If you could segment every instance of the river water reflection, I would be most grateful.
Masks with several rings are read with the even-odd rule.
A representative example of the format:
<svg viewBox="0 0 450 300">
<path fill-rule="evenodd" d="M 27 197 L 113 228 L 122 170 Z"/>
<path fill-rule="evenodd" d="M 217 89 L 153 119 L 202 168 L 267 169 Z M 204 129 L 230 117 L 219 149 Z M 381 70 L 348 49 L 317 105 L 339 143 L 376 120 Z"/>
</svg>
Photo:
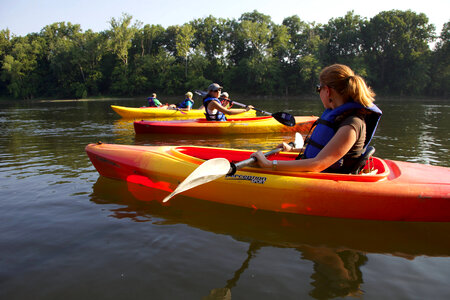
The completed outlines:
<svg viewBox="0 0 450 300">
<path fill-rule="evenodd" d="M 175 135 L 151 135 L 135 136 L 130 120 L 123 120 L 110 109 L 110 104 L 139 107 L 145 101 L 137 100 L 37 102 L 0 104 L 0 185 L 2 193 L 0 203 L 0 298 L 5 299 L 93 298 L 98 299 L 280 299 L 326 299 L 355 296 L 367 299 L 448 299 L 450 295 L 450 223 L 420 223 L 347 220 L 279 214 L 216 204 L 189 198 L 162 206 L 158 201 L 165 196 L 164 192 L 100 177 L 91 164 L 84 151 L 85 145 L 99 140 L 110 143 L 149 145 L 188 144 L 253 149 L 269 149 L 283 140 L 293 139 L 291 135 L 217 136 L 194 137 Z M 384 114 L 373 143 L 380 157 L 449 167 L 450 101 L 379 99 L 378 103 Z M 243 101 L 268 111 L 286 111 L 296 115 L 319 115 L 322 109 L 318 100 L 255 99 Z"/>
</svg>

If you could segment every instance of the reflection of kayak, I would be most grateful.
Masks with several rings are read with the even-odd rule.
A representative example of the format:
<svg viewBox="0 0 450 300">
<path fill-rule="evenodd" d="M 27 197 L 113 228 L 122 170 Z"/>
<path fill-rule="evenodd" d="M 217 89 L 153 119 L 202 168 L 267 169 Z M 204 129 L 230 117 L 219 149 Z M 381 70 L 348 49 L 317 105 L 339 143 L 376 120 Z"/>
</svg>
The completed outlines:
<svg viewBox="0 0 450 300">
<path fill-rule="evenodd" d="M 179 118 L 184 118 L 189 119 L 196 118 L 200 118 L 204 117 L 205 110 L 201 109 L 192 109 L 188 111 L 182 111 L 171 109 L 149 107 L 145 107 L 137 108 L 112 105 L 111 104 L 111 108 L 117 113 L 124 118 L 166 118 L 164 117 L 172 118 L 174 117 Z M 256 116 L 256 110 L 249 110 L 249 111 L 236 115 L 231 116 L 231 118 L 236 117 L 252 117 Z"/>
<path fill-rule="evenodd" d="M 183 134 L 209 134 L 213 135 L 218 134 L 262 133 L 279 132 L 296 132 L 307 133 L 310 129 L 317 117 L 313 116 L 309 117 L 295 117 L 296 121 L 296 125 L 291 127 L 282 124 L 269 115 L 264 117 L 246 118 L 223 121 L 207 121 L 206 119 L 184 120 L 160 121 L 135 121 L 134 124 L 136 134 L 151 133 L 162 133 L 166 134 L 170 133 Z"/>
<path fill-rule="evenodd" d="M 170 225 L 182 223 L 192 227 L 222 235 L 228 235 L 243 242 L 256 241 L 261 242 L 273 247 L 284 247 L 302 249 L 306 247 L 314 247 L 339 250 L 345 249 L 370 253 L 386 254 L 412 259 L 418 256 L 450 256 L 450 222 L 390 222 L 328 218 L 287 214 L 278 214 L 260 210 L 252 211 L 229 205 L 223 205 L 186 197 L 180 201 L 168 202 L 162 207 L 159 202 L 166 196 L 167 192 L 128 182 L 121 182 L 100 176 L 93 185 L 93 190 L 90 196 L 92 201 L 99 205 L 110 207 L 108 215 L 119 219 L 128 218 L 133 222 L 153 221 L 157 218 L 161 220 L 160 224 L 166 224 Z M 146 201 L 148 205 L 142 205 L 142 201 Z"/>
<path fill-rule="evenodd" d="M 377 174 L 357 175 L 304 172 L 279 172 L 254 168 L 244 168 L 234 175 L 221 178 L 186 191 L 185 195 L 200 199 L 257 209 L 320 216 L 361 219 L 404 221 L 450 221 L 450 169 L 448 168 L 379 159 L 374 157 L 372 165 L 377 170 Z M 231 161 L 240 161 L 248 158 L 253 151 L 219 148 L 187 146 L 133 146 L 102 144 L 90 144 L 86 148 L 89 157 L 100 174 L 106 177 L 119 179 L 170 192 L 205 160 L 221 156 Z M 269 159 L 290 160 L 295 158 L 296 153 L 279 153 Z"/>
</svg>

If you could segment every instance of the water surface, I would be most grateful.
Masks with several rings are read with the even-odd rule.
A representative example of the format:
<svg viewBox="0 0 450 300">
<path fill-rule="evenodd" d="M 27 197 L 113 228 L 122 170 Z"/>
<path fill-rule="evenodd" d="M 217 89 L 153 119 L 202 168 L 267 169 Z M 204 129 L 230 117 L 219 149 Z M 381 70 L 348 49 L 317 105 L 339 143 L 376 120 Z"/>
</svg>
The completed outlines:
<svg viewBox="0 0 450 300">
<path fill-rule="evenodd" d="M 291 135 L 215 136 L 145 135 L 135 137 L 131 121 L 122 119 L 109 108 L 111 104 L 137 107 L 144 104 L 144 100 L 112 100 L 104 101 L 81 101 L 0 103 L 0 220 L 0 298 L 5 299 L 199 299 L 205 297 L 223 299 L 231 295 L 231 299 L 324 299 L 354 297 L 369 299 L 450 299 L 450 223 L 379 222 L 287 215 L 216 204 L 190 198 L 163 206 L 157 201 L 166 195 L 162 192 L 100 177 L 83 151 L 86 144 L 100 140 L 108 143 L 153 145 L 188 144 L 253 149 L 270 149 L 278 143 L 292 139 Z M 378 104 L 384 114 L 373 143 L 378 157 L 449 167 L 450 100 L 379 99 Z M 320 115 L 322 108 L 318 99 L 249 99 L 240 101 L 271 112 L 284 111 L 297 115 Z"/>
</svg>

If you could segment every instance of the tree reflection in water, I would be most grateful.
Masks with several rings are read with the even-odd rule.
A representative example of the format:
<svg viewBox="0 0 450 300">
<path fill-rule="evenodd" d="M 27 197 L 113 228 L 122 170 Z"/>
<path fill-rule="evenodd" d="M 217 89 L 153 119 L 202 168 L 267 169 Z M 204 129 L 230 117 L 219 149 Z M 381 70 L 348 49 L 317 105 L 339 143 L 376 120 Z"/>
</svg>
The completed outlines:
<svg viewBox="0 0 450 300">
<path fill-rule="evenodd" d="M 410 259 L 423 255 L 432 256 L 450 256 L 450 249 L 448 241 L 449 223 L 388 222 L 337 219 L 294 215 L 251 210 L 180 196 L 163 205 L 161 201 L 169 192 L 152 189 L 135 184 L 99 177 L 93 188 L 90 200 L 98 204 L 116 204 L 110 210 L 115 218 L 129 218 L 136 222 L 144 222 L 159 218 L 158 225 L 181 223 L 210 232 L 227 235 L 239 241 L 249 243 L 247 257 L 222 288 L 215 288 L 203 299 L 231 299 L 231 289 L 237 285 L 239 279 L 262 248 L 267 247 L 289 248 L 298 250 L 301 254 L 300 258 L 313 262 L 312 289 L 309 293 L 313 298 L 322 299 L 350 296 L 358 296 L 362 294 L 360 287 L 364 280 L 360 269 L 368 260 L 366 253 L 390 254 Z"/>
</svg>

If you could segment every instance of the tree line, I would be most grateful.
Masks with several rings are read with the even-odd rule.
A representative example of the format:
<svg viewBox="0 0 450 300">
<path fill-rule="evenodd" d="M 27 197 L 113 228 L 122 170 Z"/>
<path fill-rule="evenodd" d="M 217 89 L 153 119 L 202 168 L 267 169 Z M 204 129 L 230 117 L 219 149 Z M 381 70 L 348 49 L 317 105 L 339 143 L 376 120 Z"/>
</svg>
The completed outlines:
<svg viewBox="0 0 450 300">
<path fill-rule="evenodd" d="M 211 82 L 218 82 L 234 93 L 264 95 L 297 95 L 311 93 L 322 68 L 333 63 L 347 64 L 366 79 L 376 92 L 392 95 L 421 95 L 448 97 L 450 84 L 450 57 L 449 52 L 450 22 L 445 23 L 440 35 L 436 36 L 435 27 L 425 14 L 399 10 L 383 11 L 368 20 L 350 11 L 345 16 L 330 19 L 327 24 L 306 23 L 295 15 L 285 18 L 281 24 L 275 24 L 270 17 L 255 10 L 241 15 L 238 19 L 225 19 L 212 16 L 196 19 L 182 25 L 176 25 L 165 28 L 160 25 L 147 24 L 137 21 L 132 24 L 132 16 L 125 14 L 109 21 L 110 29 L 100 32 L 82 31 L 80 25 L 63 22 L 47 25 L 38 33 L 31 33 L 25 36 L 13 36 L 8 29 L 0 30 L 0 96 L 27 99 L 47 97 L 75 98 L 101 96 L 140 96 L 155 92 L 167 95 L 180 95 L 189 90 L 206 88 Z"/>
</svg>

